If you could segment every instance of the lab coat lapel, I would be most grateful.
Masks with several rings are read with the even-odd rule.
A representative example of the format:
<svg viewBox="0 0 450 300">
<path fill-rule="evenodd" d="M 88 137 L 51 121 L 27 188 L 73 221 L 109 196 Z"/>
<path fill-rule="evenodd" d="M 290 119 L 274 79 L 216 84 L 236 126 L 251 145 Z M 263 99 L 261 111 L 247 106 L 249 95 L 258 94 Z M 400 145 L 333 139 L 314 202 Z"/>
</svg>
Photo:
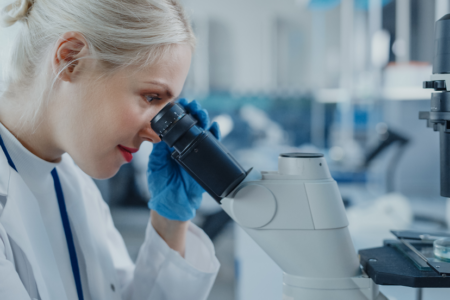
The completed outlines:
<svg viewBox="0 0 450 300">
<path fill-rule="evenodd" d="M 1 154 L 0 155 L 0 195 L 5 196 L 7 196 L 8 192 L 8 187 L 9 183 L 10 173 L 13 169 L 8 166 L 7 160 L 3 153 Z"/>
<path fill-rule="evenodd" d="M 91 190 L 87 187 L 83 187 L 79 186 L 80 182 L 70 169 L 64 176 L 60 176 L 62 183 L 68 213 L 72 229 L 82 251 L 86 266 L 86 271 L 88 279 L 89 289 L 92 299 L 121 299 L 116 282 L 114 265 L 108 248 L 108 244 L 106 238 L 107 233 L 102 222 L 98 218 L 102 216 L 102 212 L 95 204 L 95 200 L 91 203 L 86 203 L 81 199 L 91 199 L 93 195 Z M 67 170 L 58 168 L 61 175 Z M 114 286 L 115 293 L 110 285 Z M 71 196 L 78 195 L 75 197 Z"/>
<path fill-rule="evenodd" d="M 99 224 L 91 224 L 91 220 L 88 216 L 85 209 L 84 205 L 81 201 L 75 205 L 68 204 L 67 207 L 70 220 L 77 220 L 75 221 L 71 221 L 72 228 L 82 250 L 84 259 L 86 264 L 86 271 L 88 279 L 89 289 L 92 299 L 115 299 L 114 295 L 111 290 L 111 284 L 115 284 L 114 276 L 115 272 L 113 268 L 109 268 L 112 266 L 112 261 L 108 263 L 111 259 L 108 251 L 105 251 L 99 246 L 104 244 L 103 237 L 99 235 L 101 228 L 98 228 Z"/>
<path fill-rule="evenodd" d="M 59 299 L 63 300 L 68 298 L 65 291 L 53 252 L 40 213 L 35 213 L 39 211 L 39 207 L 36 199 L 18 173 L 9 166 L 4 153 L 0 150 L 0 179 L 1 185 L 8 183 L 6 194 L 7 201 L 0 218 L 0 222 L 3 226 L 11 239 L 15 241 L 25 254 L 32 268 L 40 296 L 42 300 Z"/>
</svg>

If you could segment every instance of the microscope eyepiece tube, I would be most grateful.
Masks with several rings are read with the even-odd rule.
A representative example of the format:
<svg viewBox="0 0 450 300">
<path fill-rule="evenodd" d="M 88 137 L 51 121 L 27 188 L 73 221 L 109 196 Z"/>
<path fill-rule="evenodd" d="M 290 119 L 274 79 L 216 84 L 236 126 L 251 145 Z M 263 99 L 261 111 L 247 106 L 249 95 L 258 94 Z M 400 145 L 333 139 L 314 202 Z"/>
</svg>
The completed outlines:
<svg viewBox="0 0 450 300">
<path fill-rule="evenodd" d="M 436 22 L 435 33 L 435 52 L 433 64 L 433 74 L 450 74 L 450 53 L 449 49 L 450 41 L 450 14 L 447 14 Z"/>
<path fill-rule="evenodd" d="M 209 132 L 196 125 L 197 121 L 178 104 L 168 103 L 151 121 L 151 127 L 169 147 L 174 147 L 172 158 L 176 160 L 218 203 L 231 192 L 244 180 L 248 173 L 240 165 L 226 148 Z"/>
</svg>

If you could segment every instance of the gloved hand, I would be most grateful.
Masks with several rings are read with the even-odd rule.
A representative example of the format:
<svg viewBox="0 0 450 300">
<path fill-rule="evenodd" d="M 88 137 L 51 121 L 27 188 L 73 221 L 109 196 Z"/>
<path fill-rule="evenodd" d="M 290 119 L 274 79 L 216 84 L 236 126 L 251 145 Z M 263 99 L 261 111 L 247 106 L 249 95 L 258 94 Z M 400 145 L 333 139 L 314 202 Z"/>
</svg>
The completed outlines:
<svg viewBox="0 0 450 300">
<path fill-rule="evenodd" d="M 205 191 L 171 156 L 173 149 L 168 147 L 166 143 L 161 142 L 154 145 L 153 150 L 150 155 L 147 174 L 149 191 L 151 195 L 151 199 L 149 203 L 149 208 L 155 211 L 162 216 L 172 220 L 186 221 L 192 219 L 201 203 L 202 195 Z M 180 99 L 178 103 L 182 105 L 189 114 L 190 114 L 198 121 L 197 126 L 201 127 L 204 129 L 208 128 L 210 121 L 207 111 L 201 108 L 197 101 L 193 101 L 189 103 L 184 99 Z M 220 131 L 217 123 L 215 122 L 207 129 L 220 141 Z"/>
</svg>

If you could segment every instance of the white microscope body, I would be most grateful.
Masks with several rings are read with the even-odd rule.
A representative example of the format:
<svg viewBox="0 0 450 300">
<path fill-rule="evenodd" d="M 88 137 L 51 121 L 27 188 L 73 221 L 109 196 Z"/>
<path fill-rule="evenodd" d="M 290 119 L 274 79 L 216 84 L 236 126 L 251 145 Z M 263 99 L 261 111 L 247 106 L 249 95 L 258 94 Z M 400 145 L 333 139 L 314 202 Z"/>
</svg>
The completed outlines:
<svg viewBox="0 0 450 300">
<path fill-rule="evenodd" d="M 283 300 L 388 300 L 379 291 L 377 285 L 361 271 L 358 258 L 349 233 L 347 216 L 336 181 L 331 176 L 325 160 L 321 154 L 280 154 L 278 172 L 262 172 L 262 179 L 258 181 L 248 181 L 243 183 L 226 198 L 221 201 L 221 206 L 284 271 L 283 288 Z"/>
</svg>

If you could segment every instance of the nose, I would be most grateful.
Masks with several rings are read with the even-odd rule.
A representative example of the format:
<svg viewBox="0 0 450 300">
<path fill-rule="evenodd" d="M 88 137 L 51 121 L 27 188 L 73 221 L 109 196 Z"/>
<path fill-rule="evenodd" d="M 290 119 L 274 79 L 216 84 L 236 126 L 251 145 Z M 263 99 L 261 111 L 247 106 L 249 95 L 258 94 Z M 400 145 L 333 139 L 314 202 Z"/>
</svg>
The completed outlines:
<svg viewBox="0 0 450 300">
<path fill-rule="evenodd" d="M 149 121 L 148 124 L 141 130 L 139 135 L 144 139 L 151 142 L 152 143 L 159 143 L 161 140 L 159 136 L 151 127 L 151 125 Z"/>
</svg>

